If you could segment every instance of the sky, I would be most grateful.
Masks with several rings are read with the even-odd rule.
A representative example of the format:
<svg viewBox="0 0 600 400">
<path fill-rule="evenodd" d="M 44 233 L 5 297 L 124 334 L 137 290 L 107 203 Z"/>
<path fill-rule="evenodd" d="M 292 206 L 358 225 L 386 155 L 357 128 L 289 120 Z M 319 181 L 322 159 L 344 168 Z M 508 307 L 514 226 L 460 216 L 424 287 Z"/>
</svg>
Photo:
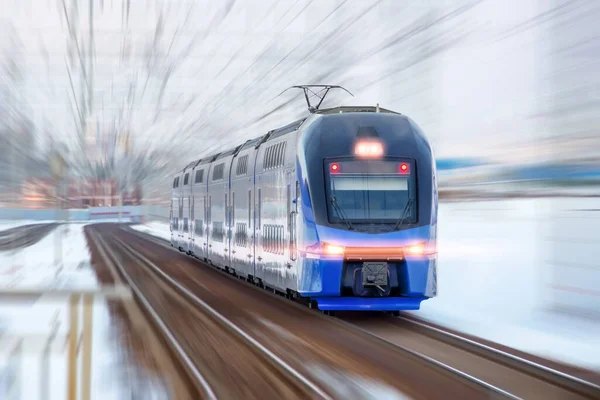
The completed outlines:
<svg viewBox="0 0 600 400">
<path fill-rule="evenodd" d="M 16 98 L 32 115 L 39 129 L 72 145 L 78 138 L 74 115 L 82 112 L 93 125 L 106 129 L 117 119 L 117 129 L 130 131 L 137 150 L 175 146 L 182 149 L 182 163 L 237 144 L 306 115 L 305 99 L 295 91 L 278 94 L 291 85 L 323 83 L 344 85 L 356 96 L 335 92 L 323 105 L 381 105 L 412 117 L 431 139 L 437 157 L 477 156 L 516 161 L 555 157 L 574 136 L 598 136 L 600 93 L 600 28 L 596 22 L 600 14 L 600 4 L 592 0 L 481 0 L 400 1 L 388 0 L 223 0 L 219 1 L 149 0 L 96 0 L 93 4 L 93 52 L 89 52 L 89 0 L 54 0 L 0 0 L 0 31 L 15 35 L 0 34 L 0 58 L 17 52 L 23 64 L 25 81 Z M 76 56 L 67 68 L 69 31 L 65 19 L 65 8 L 77 33 L 86 70 L 92 53 L 93 98 L 91 115 L 73 105 L 81 101 L 83 74 Z M 9 35 L 21 41 L 17 48 L 9 46 Z M 588 141 L 585 146 L 573 146 L 576 152 L 593 148 Z M 157 40 L 156 29 L 159 20 L 165 23 Z M 165 75 L 171 76 L 160 95 Z M 74 4 L 78 4 L 79 18 L 75 18 Z"/>
</svg>

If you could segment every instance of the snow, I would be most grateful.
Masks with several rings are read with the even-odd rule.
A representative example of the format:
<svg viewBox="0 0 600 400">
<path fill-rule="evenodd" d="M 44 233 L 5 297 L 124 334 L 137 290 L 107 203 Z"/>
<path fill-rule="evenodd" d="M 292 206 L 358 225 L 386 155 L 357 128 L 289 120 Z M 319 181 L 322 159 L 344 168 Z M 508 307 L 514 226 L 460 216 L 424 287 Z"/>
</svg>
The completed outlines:
<svg viewBox="0 0 600 400">
<path fill-rule="evenodd" d="M 582 239 L 574 237 L 586 221 L 600 218 L 600 213 L 594 212 L 597 199 L 528 199 L 524 200 L 440 204 L 438 248 L 439 254 L 438 297 L 424 302 L 415 315 L 454 329 L 537 355 L 594 369 L 600 370 L 600 317 L 587 312 L 591 302 L 599 299 L 577 299 L 578 292 L 584 293 L 586 284 L 596 285 L 600 280 L 600 268 L 596 262 L 599 251 L 592 245 L 600 241 L 598 230 L 586 230 L 588 242 L 584 246 L 589 251 L 582 257 L 583 250 L 573 251 Z M 572 264 L 587 263 L 596 267 L 585 270 L 584 274 L 576 277 L 570 276 L 575 293 L 558 293 L 552 289 L 558 272 L 557 259 L 569 258 Z M 571 298 L 570 307 L 581 312 L 559 313 L 560 306 L 569 302 L 567 296 Z M 564 238 L 558 244 L 553 236 L 561 234 Z"/>
<path fill-rule="evenodd" d="M 171 237 L 170 225 L 167 223 L 156 221 L 152 221 L 147 223 L 139 225 L 132 225 L 131 228 L 144 233 L 170 241 Z"/>
<path fill-rule="evenodd" d="M 36 224 L 52 223 L 56 221 L 49 221 L 27 220 L 0 220 L 0 231 L 2 231 L 21 226 Z"/>
<path fill-rule="evenodd" d="M 0 301 L 0 399 L 63 399 L 67 397 L 69 308 L 68 298 L 49 297 L 44 295 L 36 299 L 18 300 L 3 296 Z M 0 253 L 0 290 L 8 288 L 46 288 L 93 289 L 99 286 L 90 263 L 90 257 L 83 231 L 84 224 L 68 224 L 58 228 L 35 245 L 17 251 Z M 91 399 L 113 399 L 132 398 L 132 391 L 147 387 L 144 398 L 168 398 L 164 388 L 158 388 L 139 370 L 128 363 L 126 353 L 118 341 L 120 334 L 114 315 L 110 313 L 105 299 L 97 296 L 93 302 Z M 78 355 L 78 392 L 81 387 L 82 350 Z M 79 339 L 82 335 L 83 308 L 79 305 Z M 60 262 L 55 262 L 56 243 L 60 244 Z"/>
<path fill-rule="evenodd" d="M 66 224 L 58 227 L 33 246 L 27 248 L 4 252 L 0 253 L 0 287 L 34 287 L 38 288 L 67 287 L 92 288 L 97 286 L 94 273 L 90 265 L 90 257 L 83 231 L 84 224 Z"/>
</svg>

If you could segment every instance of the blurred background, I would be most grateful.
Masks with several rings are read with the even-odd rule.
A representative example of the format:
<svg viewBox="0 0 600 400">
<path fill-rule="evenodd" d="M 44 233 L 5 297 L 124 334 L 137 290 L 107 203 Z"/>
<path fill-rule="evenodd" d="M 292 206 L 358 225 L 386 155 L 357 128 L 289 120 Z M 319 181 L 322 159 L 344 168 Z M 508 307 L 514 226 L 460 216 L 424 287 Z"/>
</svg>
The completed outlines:
<svg viewBox="0 0 600 400">
<path fill-rule="evenodd" d="M 423 304 L 421 315 L 493 340 L 501 337 L 509 345 L 599 369 L 597 339 L 600 334 L 600 200 L 600 2 L 593 0 L 437 0 L 433 1 L 355 0 L 224 0 L 220 1 L 152 0 L 0 0 L 0 220 L 88 220 L 98 211 L 135 207 L 137 218 L 167 224 L 171 176 L 191 161 L 257 136 L 308 114 L 303 97 L 293 90 L 278 96 L 287 87 L 299 84 L 342 84 L 356 96 L 332 92 L 323 105 L 377 105 L 411 116 L 430 138 L 437 158 L 440 191 L 439 298 Z"/>
</svg>

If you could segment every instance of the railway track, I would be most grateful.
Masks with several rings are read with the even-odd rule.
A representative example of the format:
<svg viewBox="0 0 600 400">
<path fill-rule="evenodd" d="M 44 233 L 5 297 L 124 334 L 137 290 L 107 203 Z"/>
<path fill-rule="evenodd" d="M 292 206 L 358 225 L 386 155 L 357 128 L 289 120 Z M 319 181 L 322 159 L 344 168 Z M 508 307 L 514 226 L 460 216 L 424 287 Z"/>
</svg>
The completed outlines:
<svg viewBox="0 0 600 400">
<path fill-rule="evenodd" d="M 58 226 L 60 224 L 54 223 L 49 223 L 47 224 L 36 224 L 21 226 L 2 231 L 0 233 L 0 251 L 5 251 L 18 249 L 30 246 L 38 242 Z"/>
<path fill-rule="evenodd" d="M 591 398 L 600 398 L 600 385 L 573 374 L 568 373 L 544 364 L 493 346 L 457 333 L 452 332 L 407 314 L 402 314 L 394 320 L 396 325 L 409 325 L 413 329 L 429 336 L 453 345 L 471 353 L 478 354 L 485 358 L 492 359 L 499 363 L 555 385 L 583 396 L 587 396 Z"/>
<path fill-rule="evenodd" d="M 583 398 L 600 398 L 600 386 L 581 378 L 476 341 L 458 335 L 416 320 L 406 315 L 396 318 L 383 314 L 376 315 L 360 313 L 354 314 L 340 315 L 339 322 L 385 342 L 394 347 L 426 362 L 483 388 L 495 396 L 510 398 L 578 399 Z M 134 233 L 166 248 L 170 248 L 168 242 L 144 234 Z"/>
<path fill-rule="evenodd" d="M 157 327 L 167 340 L 194 382 L 206 399 L 229 398 L 257 398 L 263 396 L 277 398 L 298 398 L 331 399 L 330 395 L 317 384 L 280 358 L 234 323 L 166 274 L 151 261 L 118 238 L 108 241 L 96 234 L 95 239 L 108 259 L 117 269 L 131 288 L 143 308 Z M 177 329 L 187 326 L 206 327 L 223 348 L 235 348 L 237 353 L 230 361 L 235 362 L 245 358 L 245 372 L 250 364 L 254 367 L 254 374 L 250 374 L 250 380 L 245 380 L 236 367 L 230 368 L 222 361 L 229 361 L 215 356 L 214 348 L 209 349 L 209 343 L 202 343 L 193 337 L 200 332 L 188 329 Z M 245 381 L 244 385 L 224 385 L 221 378 L 231 376 L 239 382 Z M 177 321 L 173 314 L 182 314 L 176 307 L 185 307 L 189 310 L 184 321 Z M 147 295 L 148 291 L 152 291 L 154 298 L 159 291 L 164 293 L 159 304 Z M 212 381 L 221 382 L 213 386 Z M 246 393 L 250 389 L 252 397 Z"/>
<path fill-rule="evenodd" d="M 447 366 L 458 370 L 495 387 L 502 388 L 516 398 L 529 399 L 600 399 L 600 387 L 595 383 L 587 381 L 578 377 L 505 351 L 418 320 L 405 314 L 395 317 L 382 313 L 373 315 L 352 313 L 339 314 L 341 320 L 393 345 L 430 357 Z"/>
</svg>

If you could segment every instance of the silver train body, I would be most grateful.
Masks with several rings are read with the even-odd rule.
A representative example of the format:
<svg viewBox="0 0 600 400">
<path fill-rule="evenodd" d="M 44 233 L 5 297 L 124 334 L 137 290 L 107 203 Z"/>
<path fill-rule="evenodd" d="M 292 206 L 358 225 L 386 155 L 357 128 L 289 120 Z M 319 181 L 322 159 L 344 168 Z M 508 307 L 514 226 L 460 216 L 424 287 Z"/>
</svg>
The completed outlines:
<svg viewBox="0 0 600 400">
<path fill-rule="evenodd" d="M 435 245 L 437 226 L 437 189 L 433 156 L 428 142 L 413 121 L 392 111 L 371 107 L 348 108 L 340 107 L 317 112 L 304 119 L 246 142 L 232 149 L 192 162 L 174 176 L 171 209 L 171 244 L 180 250 L 259 284 L 287 294 L 305 297 L 323 310 L 385 310 L 418 309 L 421 301 L 436 295 L 436 253 L 430 251 L 414 254 L 394 250 L 407 249 L 418 242 L 428 249 Z M 359 160 L 352 150 L 363 126 L 368 127 L 388 149 L 383 157 L 388 164 L 399 160 L 411 167 L 410 184 L 405 185 L 412 193 L 407 192 L 416 202 L 407 204 L 409 223 L 397 223 L 404 204 L 398 206 L 392 219 L 368 223 L 357 219 L 348 224 L 343 220 L 336 220 L 327 200 L 331 195 L 323 185 L 330 180 L 327 164 L 337 160 L 368 168 L 379 160 Z M 381 292 L 361 284 L 356 277 L 367 261 L 384 262 L 387 269 L 386 288 Z M 324 251 L 324 242 L 349 249 L 362 256 L 354 259 L 343 254 Z M 338 137 L 327 136 L 339 129 Z"/>
</svg>

